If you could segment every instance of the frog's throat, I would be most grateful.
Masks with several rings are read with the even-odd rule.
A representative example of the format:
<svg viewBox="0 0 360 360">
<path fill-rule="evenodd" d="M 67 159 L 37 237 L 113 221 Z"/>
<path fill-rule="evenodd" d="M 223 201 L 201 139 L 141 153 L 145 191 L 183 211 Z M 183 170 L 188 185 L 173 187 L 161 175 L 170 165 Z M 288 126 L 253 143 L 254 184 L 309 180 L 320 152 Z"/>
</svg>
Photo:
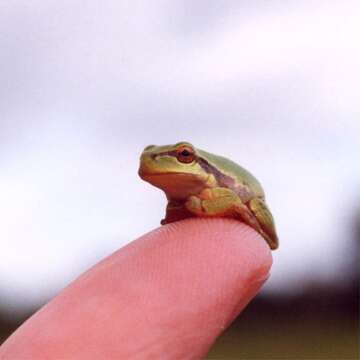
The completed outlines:
<svg viewBox="0 0 360 360">
<path fill-rule="evenodd" d="M 141 174 L 142 179 L 150 183 L 154 186 L 159 188 L 165 192 L 168 198 L 175 199 L 186 199 L 188 196 L 193 195 L 198 193 L 206 187 L 206 183 L 207 175 L 205 178 L 199 175 L 179 172 L 176 173 L 172 172 L 167 173 L 157 173 L 153 174 L 149 173 L 145 174 Z"/>
</svg>

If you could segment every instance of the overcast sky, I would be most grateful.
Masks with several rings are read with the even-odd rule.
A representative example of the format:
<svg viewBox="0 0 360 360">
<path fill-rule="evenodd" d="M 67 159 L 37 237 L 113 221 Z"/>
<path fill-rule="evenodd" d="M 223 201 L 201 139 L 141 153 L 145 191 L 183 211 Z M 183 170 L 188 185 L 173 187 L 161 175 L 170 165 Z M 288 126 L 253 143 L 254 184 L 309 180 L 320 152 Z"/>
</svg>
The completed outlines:
<svg viewBox="0 0 360 360">
<path fill-rule="evenodd" d="M 254 173 L 262 183 L 277 224 L 281 248 L 275 252 L 272 276 L 267 285 L 267 291 L 300 291 L 307 280 L 342 281 L 349 275 L 344 271 L 351 248 L 351 223 L 360 198 L 359 134 L 360 32 L 360 3 L 356 1 L 266 1 L 132 1 L 35 1 L 8 1 L 0 5 L 0 292 L 1 301 L 18 308 L 39 304 L 54 294 L 89 266 L 138 236 L 158 226 L 166 205 L 164 194 L 140 180 L 137 175 L 138 157 L 147 144 L 164 144 L 187 140 L 202 149 L 229 157 Z"/>
</svg>

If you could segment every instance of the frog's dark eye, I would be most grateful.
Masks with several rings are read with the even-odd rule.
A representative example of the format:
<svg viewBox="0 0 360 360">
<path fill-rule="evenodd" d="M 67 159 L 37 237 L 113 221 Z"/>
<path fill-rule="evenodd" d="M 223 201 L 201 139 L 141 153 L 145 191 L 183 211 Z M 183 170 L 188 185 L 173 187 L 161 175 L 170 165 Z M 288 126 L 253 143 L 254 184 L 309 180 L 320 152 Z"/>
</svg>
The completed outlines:
<svg viewBox="0 0 360 360">
<path fill-rule="evenodd" d="M 194 160 L 195 156 L 194 151 L 192 148 L 188 147 L 182 147 L 177 150 L 177 160 L 183 163 L 190 163 Z"/>
</svg>

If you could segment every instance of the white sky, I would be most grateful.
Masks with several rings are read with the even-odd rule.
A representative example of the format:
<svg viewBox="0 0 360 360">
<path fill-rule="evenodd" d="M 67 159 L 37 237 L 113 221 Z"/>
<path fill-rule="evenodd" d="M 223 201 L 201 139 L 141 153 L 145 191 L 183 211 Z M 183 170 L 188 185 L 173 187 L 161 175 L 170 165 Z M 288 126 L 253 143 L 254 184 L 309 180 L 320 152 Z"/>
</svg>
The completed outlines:
<svg viewBox="0 0 360 360">
<path fill-rule="evenodd" d="M 319 279 L 328 281 L 347 279 L 344 269 L 351 246 L 351 221 L 359 200 L 360 170 L 359 161 L 360 125 L 359 114 L 360 52 L 358 43 L 360 6 L 358 1 L 303 2 L 255 1 L 248 3 L 236 1 L 154 1 L 103 1 L 10 1 L 0 6 L 0 289 L 2 302 L 10 302 L 14 308 L 38 304 L 56 292 L 89 266 L 131 240 L 158 225 L 165 209 L 165 198 L 161 192 L 137 178 L 138 157 L 144 145 L 171 143 L 186 140 L 203 149 L 230 157 L 253 172 L 262 182 L 277 223 L 281 243 L 280 250 L 274 253 L 274 265 L 268 291 L 300 291 L 304 281 Z"/>
</svg>

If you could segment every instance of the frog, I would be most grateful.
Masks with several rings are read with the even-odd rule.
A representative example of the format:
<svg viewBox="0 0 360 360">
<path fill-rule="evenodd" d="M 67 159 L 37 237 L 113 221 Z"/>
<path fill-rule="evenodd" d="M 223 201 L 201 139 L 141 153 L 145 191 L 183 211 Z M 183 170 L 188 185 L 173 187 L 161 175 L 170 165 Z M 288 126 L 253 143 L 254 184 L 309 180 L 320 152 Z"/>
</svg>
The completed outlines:
<svg viewBox="0 0 360 360">
<path fill-rule="evenodd" d="M 197 148 L 189 142 L 182 141 L 172 145 L 150 145 L 145 147 L 140 157 L 140 164 L 138 172 L 140 178 L 163 191 L 167 199 L 166 214 L 160 225 L 164 225 L 194 217 L 216 218 L 221 217 L 236 219 L 251 227 L 263 237 L 272 250 L 278 249 L 279 243 L 273 217 L 267 204 L 266 204 L 264 191 L 259 181 L 247 170 L 231 160 L 225 157 L 213 154 Z"/>
</svg>

